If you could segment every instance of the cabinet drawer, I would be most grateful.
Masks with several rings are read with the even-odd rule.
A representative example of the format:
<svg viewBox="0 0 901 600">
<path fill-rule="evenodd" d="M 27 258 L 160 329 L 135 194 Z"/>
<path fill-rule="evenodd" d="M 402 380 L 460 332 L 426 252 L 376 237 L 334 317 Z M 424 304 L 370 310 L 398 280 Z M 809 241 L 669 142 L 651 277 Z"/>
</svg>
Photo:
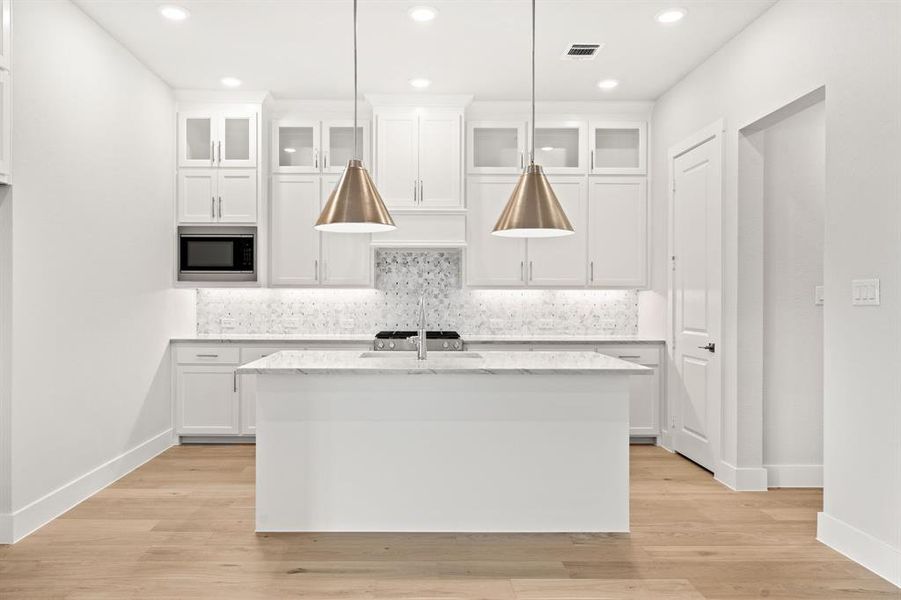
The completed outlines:
<svg viewBox="0 0 901 600">
<path fill-rule="evenodd" d="M 188 346 L 178 347 L 176 351 L 176 359 L 178 364 L 239 364 L 239 348 L 222 345 L 214 346 Z"/>
<path fill-rule="evenodd" d="M 241 349 L 240 355 L 241 359 L 241 364 L 246 364 L 260 359 L 283 350 L 288 350 L 292 348 L 259 347 L 261 348 L 251 347 L 246 347 Z M 300 348 L 294 348 L 295 350 Z"/>
<path fill-rule="evenodd" d="M 611 345 L 599 345 L 596 350 L 600 353 L 644 365 L 660 365 L 660 352 L 658 347 L 623 345 L 619 346 Z"/>
</svg>

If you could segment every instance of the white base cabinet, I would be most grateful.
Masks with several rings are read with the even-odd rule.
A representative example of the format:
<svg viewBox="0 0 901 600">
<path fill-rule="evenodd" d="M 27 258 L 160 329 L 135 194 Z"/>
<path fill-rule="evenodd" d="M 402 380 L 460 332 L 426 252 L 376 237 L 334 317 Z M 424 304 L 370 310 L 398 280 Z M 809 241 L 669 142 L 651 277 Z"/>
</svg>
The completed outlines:
<svg viewBox="0 0 901 600">
<path fill-rule="evenodd" d="M 176 395 L 178 399 L 176 418 L 176 432 L 181 435 L 235 435 L 240 432 L 239 415 L 234 366 L 181 365 L 176 368 Z"/>
</svg>

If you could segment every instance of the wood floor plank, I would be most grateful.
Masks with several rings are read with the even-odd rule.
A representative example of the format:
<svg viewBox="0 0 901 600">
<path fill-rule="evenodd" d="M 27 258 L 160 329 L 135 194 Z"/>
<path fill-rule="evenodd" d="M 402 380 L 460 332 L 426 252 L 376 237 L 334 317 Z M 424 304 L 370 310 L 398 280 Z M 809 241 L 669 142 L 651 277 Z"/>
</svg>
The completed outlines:
<svg viewBox="0 0 901 600">
<path fill-rule="evenodd" d="M 696 465 L 653 446 L 631 448 L 631 534 L 402 534 L 396 533 L 254 534 L 254 446 L 200 446 L 174 447 L 14 546 L 0 546 L 0 596 L 3 600 L 40 599 L 196 599 L 251 600 L 266 598 L 452 600 L 740 599 L 764 597 L 786 599 L 900 598 L 898 589 L 815 540 L 816 514 L 822 503 L 821 491 L 781 489 L 763 493 L 736 493 L 724 487 Z"/>
</svg>

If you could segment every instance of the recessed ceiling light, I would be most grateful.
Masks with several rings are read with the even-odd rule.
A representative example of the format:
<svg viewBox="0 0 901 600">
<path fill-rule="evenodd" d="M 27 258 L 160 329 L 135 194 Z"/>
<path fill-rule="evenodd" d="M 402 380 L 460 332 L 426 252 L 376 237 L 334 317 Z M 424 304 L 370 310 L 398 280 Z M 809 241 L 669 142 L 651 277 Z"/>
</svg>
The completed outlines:
<svg viewBox="0 0 901 600">
<path fill-rule="evenodd" d="M 228 87 L 232 87 L 232 88 L 240 86 L 242 84 L 241 80 L 234 77 L 223 77 L 221 80 L 222 85 Z"/>
<path fill-rule="evenodd" d="M 611 90 L 615 88 L 619 85 L 619 81 L 614 79 L 604 79 L 597 84 L 600 89 L 605 90 Z"/>
<path fill-rule="evenodd" d="M 423 89 L 429 87 L 431 83 L 430 80 L 423 78 L 415 78 L 410 80 L 409 79 L 409 83 L 413 88 Z"/>
<path fill-rule="evenodd" d="M 544 146 L 540 148 L 541 150 L 546 152 L 553 151 L 555 148 L 552 146 Z"/>
<path fill-rule="evenodd" d="M 287 147 L 282 150 L 286 153 L 295 153 L 296 151 L 296 149 L 292 147 Z"/>
<path fill-rule="evenodd" d="M 427 22 L 435 19 L 437 15 L 437 10 L 431 7 L 425 6 L 415 6 L 408 11 L 410 18 L 418 22 Z"/>
<path fill-rule="evenodd" d="M 654 17 L 660 24 L 672 24 L 677 22 L 684 18 L 687 13 L 686 9 L 678 8 L 671 8 L 660 12 Z"/>
<path fill-rule="evenodd" d="M 190 15 L 188 10 L 178 6 L 168 5 L 164 5 L 159 8 L 159 10 L 162 16 L 173 21 L 182 21 L 187 19 Z"/>
</svg>

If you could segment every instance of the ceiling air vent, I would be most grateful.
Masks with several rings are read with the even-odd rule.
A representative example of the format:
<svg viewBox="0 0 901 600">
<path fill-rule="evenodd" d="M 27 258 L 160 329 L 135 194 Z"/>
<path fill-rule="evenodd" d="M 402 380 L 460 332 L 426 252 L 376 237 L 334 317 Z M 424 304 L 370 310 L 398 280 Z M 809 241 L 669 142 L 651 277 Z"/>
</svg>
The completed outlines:
<svg viewBox="0 0 901 600">
<path fill-rule="evenodd" d="M 603 46 L 603 44 L 571 44 L 561 58 L 565 60 L 593 60 L 596 56 L 598 52 Z"/>
</svg>

